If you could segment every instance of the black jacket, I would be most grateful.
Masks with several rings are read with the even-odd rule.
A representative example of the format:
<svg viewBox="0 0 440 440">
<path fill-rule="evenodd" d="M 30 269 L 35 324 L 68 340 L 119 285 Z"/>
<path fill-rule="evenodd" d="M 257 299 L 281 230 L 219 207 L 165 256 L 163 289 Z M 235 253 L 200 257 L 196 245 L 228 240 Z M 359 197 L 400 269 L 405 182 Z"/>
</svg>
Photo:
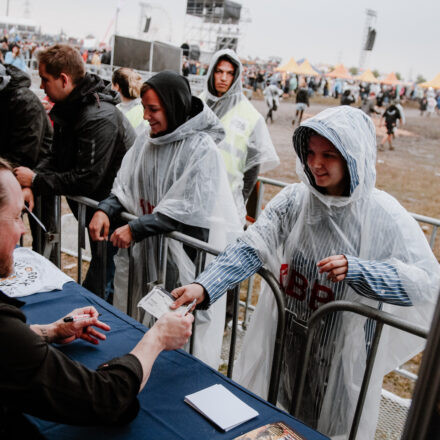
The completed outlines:
<svg viewBox="0 0 440 440">
<path fill-rule="evenodd" d="M 86 196 L 99 201 L 107 197 L 109 193 L 123 157 L 125 153 L 135 140 L 135 134 L 129 122 L 115 106 L 120 102 L 117 93 L 106 87 L 103 81 L 99 76 L 92 74 L 87 74 L 75 88 L 66 100 L 55 104 L 50 114 L 54 124 L 54 136 L 52 149 L 50 155 L 37 166 L 36 171 L 37 175 L 32 186 L 33 190 L 37 193 L 43 193 Z"/>
<path fill-rule="evenodd" d="M 45 111 L 38 97 L 30 90 L 31 80 L 26 73 L 12 65 L 6 65 L 6 74 L 12 78 L 4 90 L 0 91 L 0 156 L 6 158 L 15 166 L 23 166 L 34 168 L 42 157 L 49 151 L 52 140 L 52 127 Z"/>
</svg>

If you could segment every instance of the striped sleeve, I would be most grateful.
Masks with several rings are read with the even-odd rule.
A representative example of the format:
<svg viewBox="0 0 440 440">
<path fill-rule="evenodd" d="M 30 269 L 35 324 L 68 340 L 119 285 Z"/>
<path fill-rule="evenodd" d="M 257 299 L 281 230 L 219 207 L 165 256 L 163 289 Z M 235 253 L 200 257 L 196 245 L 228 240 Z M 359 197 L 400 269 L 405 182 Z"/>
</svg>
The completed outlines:
<svg viewBox="0 0 440 440">
<path fill-rule="evenodd" d="M 348 262 L 348 271 L 345 280 L 357 293 L 366 297 L 383 302 L 401 306 L 411 306 L 412 303 L 404 289 L 401 282 L 396 269 L 391 264 L 381 261 L 370 261 L 362 260 L 356 257 L 345 255 Z"/>
<path fill-rule="evenodd" d="M 263 264 L 254 248 L 240 240 L 234 243 L 229 245 L 213 262 L 209 264 L 204 272 L 198 276 L 194 282 L 203 286 L 209 297 L 209 301 L 202 303 L 200 308 L 204 308 L 213 303 L 223 295 L 228 290 L 255 273 L 261 268 Z"/>
</svg>

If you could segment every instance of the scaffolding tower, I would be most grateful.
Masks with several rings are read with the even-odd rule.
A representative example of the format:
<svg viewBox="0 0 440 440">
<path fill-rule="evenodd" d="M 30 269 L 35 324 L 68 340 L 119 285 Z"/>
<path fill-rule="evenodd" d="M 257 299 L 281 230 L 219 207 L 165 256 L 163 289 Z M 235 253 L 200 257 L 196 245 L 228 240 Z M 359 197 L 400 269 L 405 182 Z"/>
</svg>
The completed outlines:
<svg viewBox="0 0 440 440">
<path fill-rule="evenodd" d="M 203 52 L 212 53 L 218 50 L 226 48 L 237 49 L 242 33 L 242 25 L 250 21 L 248 11 L 242 7 L 239 3 L 227 0 L 188 0 L 187 5 L 185 18 L 184 37 L 186 42 L 190 45 L 198 45 Z"/>
</svg>

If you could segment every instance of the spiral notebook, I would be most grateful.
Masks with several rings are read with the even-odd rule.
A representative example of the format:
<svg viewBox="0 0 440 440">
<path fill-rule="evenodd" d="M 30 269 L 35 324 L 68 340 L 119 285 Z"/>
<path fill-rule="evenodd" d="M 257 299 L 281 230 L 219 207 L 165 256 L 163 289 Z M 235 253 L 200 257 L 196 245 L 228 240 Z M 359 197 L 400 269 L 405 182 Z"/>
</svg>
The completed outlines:
<svg viewBox="0 0 440 440">
<path fill-rule="evenodd" d="M 228 431 L 253 418 L 258 416 L 258 412 L 242 401 L 221 384 L 216 384 L 197 392 L 186 396 L 184 401 L 224 431 Z"/>
</svg>

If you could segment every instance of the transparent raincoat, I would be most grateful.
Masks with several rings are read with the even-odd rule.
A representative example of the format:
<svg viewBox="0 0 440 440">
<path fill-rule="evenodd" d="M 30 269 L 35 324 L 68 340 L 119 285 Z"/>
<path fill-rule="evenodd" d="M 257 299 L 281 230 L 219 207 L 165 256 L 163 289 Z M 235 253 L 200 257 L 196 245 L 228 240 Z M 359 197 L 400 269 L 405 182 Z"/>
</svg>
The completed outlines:
<svg viewBox="0 0 440 440">
<path fill-rule="evenodd" d="M 294 144 L 298 157 L 296 170 L 303 183 L 288 186 L 269 203 L 256 223 L 247 230 L 242 239 L 257 250 L 262 261 L 268 265 L 274 273 L 280 273 L 280 280 L 286 293 L 287 306 L 296 313 L 299 319 L 306 320 L 320 304 L 333 300 L 346 300 L 369 305 L 383 310 L 425 327 L 429 325 L 440 285 L 439 264 L 432 253 L 419 225 L 393 197 L 375 188 L 376 139 L 374 126 L 370 118 L 359 110 L 343 106 L 326 110 L 304 122 L 294 135 Z M 346 438 L 352 421 L 364 371 L 368 347 L 371 342 L 374 325 L 365 318 L 345 312 L 333 315 L 322 323 L 314 341 L 314 349 L 308 366 L 301 418 L 322 432 L 335 438 Z M 234 379 L 263 397 L 267 395 L 276 328 L 277 312 L 273 296 L 266 287 L 262 292 L 243 345 L 244 349 L 236 363 Z M 360 271 L 368 270 L 380 277 L 382 267 L 392 268 L 399 283 L 411 301 L 413 306 L 406 307 L 380 302 L 358 294 L 353 283 L 345 280 L 337 283 L 329 281 L 326 274 L 320 274 L 316 265 L 323 258 L 341 253 L 362 264 Z M 424 340 L 385 326 L 383 331 L 358 433 L 357 439 L 373 439 L 377 420 L 381 387 L 384 375 L 423 349 Z M 313 185 L 313 177 L 305 164 L 310 129 L 330 140 L 346 160 L 350 176 L 350 197 L 325 196 Z M 303 346 L 294 334 L 288 321 L 280 386 L 279 403 L 289 409 L 295 375 L 303 367 L 296 362 Z"/>
<path fill-rule="evenodd" d="M 243 188 L 243 176 L 246 171 L 258 165 L 260 166 L 260 174 L 278 166 L 279 160 L 266 125 L 262 116 L 243 94 L 242 83 L 242 65 L 236 53 L 229 49 L 219 51 L 214 54 L 207 74 L 207 81 L 201 97 L 220 119 L 226 132 L 226 138 L 219 144 L 226 167 L 232 191 L 240 217 L 244 221 L 246 213 L 242 192 Z M 227 56 L 237 67 L 234 80 L 228 91 L 220 97 L 215 95 L 214 82 L 214 69 L 221 56 Z"/>
<path fill-rule="evenodd" d="M 148 133 L 138 136 L 135 143 L 125 156 L 113 186 L 112 192 L 128 212 L 138 216 L 158 212 L 187 225 L 209 229 L 209 244 L 221 249 L 236 236 L 241 227 L 236 210 L 221 157 L 216 145 L 224 136 L 224 131 L 218 119 L 205 104 L 202 111 L 178 127 L 172 132 L 159 137 L 150 137 Z M 212 366 L 217 367 L 219 362 L 225 315 L 225 300 L 211 311 L 197 311 L 197 323 L 195 355 Z M 133 245 L 134 273 L 133 303 L 134 307 L 147 292 L 147 283 L 156 281 L 159 261 L 159 237 L 151 236 Z M 115 257 L 115 305 L 126 311 L 128 272 L 128 252 L 122 248 Z M 168 256 L 178 268 L 180 285 L 187 284 L 194 279 L 194 265 L 179 242 L 168 239 Z"/>
</svg>

